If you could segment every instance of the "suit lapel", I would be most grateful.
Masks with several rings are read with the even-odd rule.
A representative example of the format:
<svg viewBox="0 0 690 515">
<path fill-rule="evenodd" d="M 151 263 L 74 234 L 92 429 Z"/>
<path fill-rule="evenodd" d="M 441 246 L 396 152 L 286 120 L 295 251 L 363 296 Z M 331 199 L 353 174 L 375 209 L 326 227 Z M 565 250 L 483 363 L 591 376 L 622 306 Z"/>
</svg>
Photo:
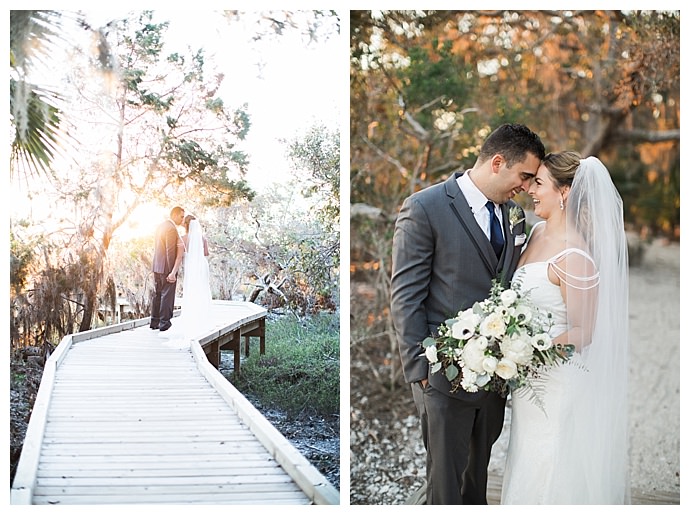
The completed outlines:
<svg viewBox="0 0 690 515">
<path fill-rule="evenodd" d="M 510 202 L 501 205 L 502 219 L 503 223 L 504 237 L 505 244 L 501 262 L 501 268 L 503 268 L 505 263 L 511 263 L 515 252 L 515 241 L 513 233 L 510 226 L 509 214 Z"/>
<path fill-rule="evenodd" d="M 449 197 L 451 209 L 467 233 L 487 267 L 494 274 L 498 265 L 498 260 L 494 252 L 490 242 L 483 231 L 477 223 L 475 216 L 460 189 L 456 181 L 458 174 L 453 174 L 446 182 L 446 192 Z"/>
</svg>

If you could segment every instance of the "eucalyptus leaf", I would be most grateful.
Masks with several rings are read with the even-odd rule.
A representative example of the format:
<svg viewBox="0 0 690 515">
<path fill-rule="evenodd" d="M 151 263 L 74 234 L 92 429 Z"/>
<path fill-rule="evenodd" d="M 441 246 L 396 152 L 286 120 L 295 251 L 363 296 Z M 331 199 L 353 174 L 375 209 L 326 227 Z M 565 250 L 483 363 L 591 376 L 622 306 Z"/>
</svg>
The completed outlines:
<svg viewBox="0 0 690 515">
<path fill-rule="evenodd" d="M 437 344 L 435 339 L 431 337 L 428 337 L 424 339 L 422 343 L 423 347 L 429 347 Z"/>
<path fill-rule="evenodd" d="M 449 381 L 453 381 L 459 374 L 459 372 L 456 366 L 452 364 L 450 364 L 446 369 L 445 374 L 447 378 Z"/>
</svg>

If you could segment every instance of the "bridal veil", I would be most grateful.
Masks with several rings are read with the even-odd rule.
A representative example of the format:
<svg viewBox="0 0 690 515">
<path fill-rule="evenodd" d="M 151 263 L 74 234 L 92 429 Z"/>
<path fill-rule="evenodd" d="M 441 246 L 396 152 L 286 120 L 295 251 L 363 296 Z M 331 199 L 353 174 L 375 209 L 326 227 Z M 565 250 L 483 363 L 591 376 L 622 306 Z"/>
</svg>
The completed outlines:
<svg viewBox="0 0 690 515">
<path fill-rule="evenodd" d="M 211 297 L 209 279 L 209 268 L 207 259 L 204 253 L 204 245 L 201 227 L 198 220 L 194 219 L 190 221 L 187 242 L 187 247 L 184 260 L 184 271 L 182 297 L 182 309 L 181 318 L 184 324 L 186 336 L 195 337 L 197 332 L 204 329 L 206 319 L 209 314 L 211 306 Z"/>
<path fill-rule="evenodd" d="M 607 504 L 626 504 L 630 503 L 628 439 L 628 252 L 623 220 L 623 203 L 606 167 L 595 156 L 581 160 L 566 201 L 567 233 L 567 248 L 580 248 L 593 258 L 585 262 L 573 254 L 573 262 L 567 266 L 568 274 L 560 278 L 566 285 L 566 303 L 569 322 L 577 321 L 583 325 L 582 341 L 578 343 L 586 373 L 572 374 L 572 387 L 569 399 L 572 405 L 568 418 L 559 425 L 563 428 L 562 443 L 558 451 L 556 473 L 561 488 L 572 494 L 572 503 Z"/>
</svg>

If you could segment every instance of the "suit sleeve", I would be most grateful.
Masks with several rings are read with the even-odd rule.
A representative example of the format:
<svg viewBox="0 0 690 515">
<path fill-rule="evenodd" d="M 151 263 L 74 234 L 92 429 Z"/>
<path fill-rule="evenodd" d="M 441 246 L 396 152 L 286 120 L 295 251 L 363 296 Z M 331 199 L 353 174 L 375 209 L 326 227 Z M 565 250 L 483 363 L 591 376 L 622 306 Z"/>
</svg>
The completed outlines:
<svg viewBox="0 0 690 515">
<path fill-rule="evenodd" d="M 391 313 L 399 348 L 405 380 L 410 384 L 428 377 L 428 363 L 420 343 L 430 334 L 424 302 L 428 295 L 434 253 L 434 238 L 427 214 L 422 205 L 414 198 L 408 198 L 404 202 L 397 219 L 394 232 L 393 244 L 391 291 Z"/>
</svg>

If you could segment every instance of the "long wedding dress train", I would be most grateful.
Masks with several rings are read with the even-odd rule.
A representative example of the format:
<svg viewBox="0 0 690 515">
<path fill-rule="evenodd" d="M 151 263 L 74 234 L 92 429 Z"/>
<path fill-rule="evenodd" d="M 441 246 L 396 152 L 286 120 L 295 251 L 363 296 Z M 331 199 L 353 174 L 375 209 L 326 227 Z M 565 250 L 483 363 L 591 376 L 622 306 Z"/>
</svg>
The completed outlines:
<svg viewBox="0 0 690 515">
<path fill-rule="evenodd" d="M 211 296 L 209 278 L 209 265 L 205 255 L 201 227 L 198 220 L 191 220 L 183 267 L 183 282 L 181 308 L 181 315 L 174 320 L 173 326 L 169 331 L 172 344 L 184 347 L 188 347 L 190 340 L 201 336 L 209 328 L 209 316 L 211 309 Z"/>
</svg>

